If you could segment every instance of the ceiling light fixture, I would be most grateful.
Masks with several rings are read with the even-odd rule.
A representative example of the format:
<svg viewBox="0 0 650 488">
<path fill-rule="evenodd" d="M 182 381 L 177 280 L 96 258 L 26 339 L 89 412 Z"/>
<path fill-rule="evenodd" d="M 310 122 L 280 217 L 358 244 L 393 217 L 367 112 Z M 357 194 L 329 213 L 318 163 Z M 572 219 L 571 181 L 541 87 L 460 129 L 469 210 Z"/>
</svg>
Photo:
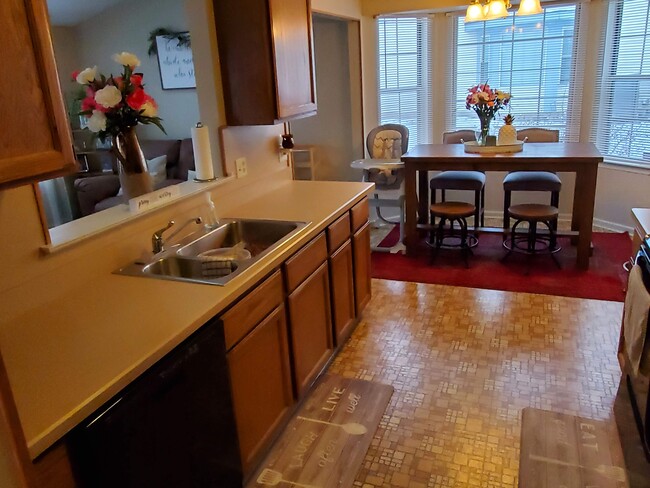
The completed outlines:
<svg viewBox="0 0 650 488">
<path fill-rule="evenodd" d="M 480 21 L 485 21 L 507 17 L 509 15 L 508 11 L 511 7 L 509 0 L 486 0 L 485 5 L 479 0 L 472 0 L 467 9 L 465 20 L 466 23 Z M 543 9 L 540 4 L 540 0 L 521 0 L 516 15 L 532 15 L 542 13 Z"/>
</svg>

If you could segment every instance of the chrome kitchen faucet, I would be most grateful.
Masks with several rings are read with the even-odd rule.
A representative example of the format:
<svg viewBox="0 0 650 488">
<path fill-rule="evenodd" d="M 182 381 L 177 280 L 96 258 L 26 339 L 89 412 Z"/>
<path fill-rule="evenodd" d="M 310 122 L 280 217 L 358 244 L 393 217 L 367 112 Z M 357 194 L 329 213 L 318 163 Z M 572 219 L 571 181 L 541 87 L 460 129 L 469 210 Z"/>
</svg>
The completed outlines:
<svg viewBox="0 0 650 488">
<path fill-rule="evenodd" d="M 162 235 L 175 224 L 175 220 L 170 220 L 167 225 L 163 228 L 155 232 L 152 236 L 152 250 L 154 254 L 156 254 L 164 250 L 164 241 Z M 201 217 L 195 217 L 187 221 L 182 225 L 167 238 L 168 241 L 175 236 L 191 223 L 201 224 L 203 221 Z"/>
</svg>

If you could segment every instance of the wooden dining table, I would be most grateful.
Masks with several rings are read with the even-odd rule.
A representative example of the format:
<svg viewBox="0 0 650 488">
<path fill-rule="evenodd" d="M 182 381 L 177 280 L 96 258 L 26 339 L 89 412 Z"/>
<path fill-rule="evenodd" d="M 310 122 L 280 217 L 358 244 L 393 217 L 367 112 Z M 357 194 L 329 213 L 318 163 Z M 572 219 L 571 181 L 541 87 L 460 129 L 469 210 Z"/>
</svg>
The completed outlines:
<svg viewBox="0 0 650 488">
<path fill-rule="evenodd" d="M 405 247 L 408 255 L 415 255 L 419 240 L 418 223 L 424 224 L 428 221 L 429 193 L 428 171 L 438 170 L 507 171 L 544 171 L 568 173 L 576 173 L 571 228 L 577 239 L 577 268 L 588 269 L 591 250 L 592 229 L 598 169 L 603 157 L 593 143 L 525 143 L 523 151 L 516 153 L 497 153 L 483 154 L 465 153 L 463 144 L 429 144 L 417 145 L 401 157 L 405 167 L 406 222 L 405 229 Z"/>
</svg>

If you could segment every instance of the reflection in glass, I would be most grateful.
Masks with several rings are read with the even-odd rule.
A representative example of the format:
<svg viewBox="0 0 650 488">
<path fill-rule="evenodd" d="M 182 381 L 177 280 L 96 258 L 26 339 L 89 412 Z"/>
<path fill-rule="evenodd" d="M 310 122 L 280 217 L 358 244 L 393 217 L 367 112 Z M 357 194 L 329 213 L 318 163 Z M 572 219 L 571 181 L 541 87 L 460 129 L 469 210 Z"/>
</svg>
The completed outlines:
<svg viewBox="0 0 650 488">
<path fill-rule="evenodd" d="M 78 115 L 80 108 L 78 101 L 80 86 L 73 82 L 71 74 L 75 71 L 96 65 L 102 73 L 119 74 L 121 67 L 111 59 L 113 54 L 124 51 L 132 52 L 143 62 L 135 71 L 143 73 L 147 91 L 159 103 L 159 116 L 163 119 L 167 136 L 154 127 L 143 126 L 137 128 L 147 160 L 154 160 L 160 187 L 188 180 L 188 171 L 193 169 L 191 146 L 183 143 L 190 138 L 190 129 L 200 119 L 196 89 L 163 90 L 157 56 L 147 55 L 149 33 L 162 26 L 177 31 L 189 31 L 185 1 L 171 0 L 105 0 L 89 2 L 85 0 L 48 0 L 52 37 L 61 87 L 67 107 L 79 169 L 77 173 L 39 183 L 49 228 L 65 223 L 122 203 L 116 161 L 110 149 L 110 143 L 101 144 L 85 126 Z"/>
</svg>

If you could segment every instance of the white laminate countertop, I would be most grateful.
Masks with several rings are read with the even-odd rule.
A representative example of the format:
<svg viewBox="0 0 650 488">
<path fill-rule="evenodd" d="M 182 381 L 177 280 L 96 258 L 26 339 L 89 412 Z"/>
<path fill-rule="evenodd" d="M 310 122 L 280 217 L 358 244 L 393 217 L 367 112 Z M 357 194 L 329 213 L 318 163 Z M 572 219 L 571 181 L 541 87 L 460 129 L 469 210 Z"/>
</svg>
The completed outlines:
<svg viewBox="0 0 650 488">
<path fill-rule="evenodd" d="M 103 273 L 81 280 L 74 284 L 73 294 L 83 300 L 67 300 L 62 303 L 42 303 L 26 308 L 3 330 L 2 350 L 12 389 L 31 456 L 36 457 L 210 319 L 218 314 L 320 232 L 340 214 L 360 200 L 372 190 L 373 184 L 345 182 L 288 182 L 283 185 L 238 208 L 235 214 L 222 217 L 259 218 L 306 221 L 311 223 L 287 243 L 263 258 L 224 287 L 143 278 Z"/>
</svg>

